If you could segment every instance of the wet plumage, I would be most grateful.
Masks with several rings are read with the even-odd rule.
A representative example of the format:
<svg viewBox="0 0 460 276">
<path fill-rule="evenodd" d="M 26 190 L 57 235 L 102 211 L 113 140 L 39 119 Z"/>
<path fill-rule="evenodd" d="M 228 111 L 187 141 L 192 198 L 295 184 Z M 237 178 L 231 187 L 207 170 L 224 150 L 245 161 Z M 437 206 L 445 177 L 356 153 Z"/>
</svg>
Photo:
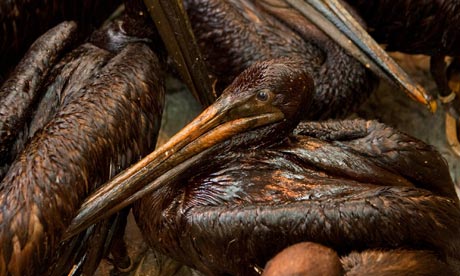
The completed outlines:
<svg viewBox="0 0 460 276">
<path fill-rule="evenodd" d="M 414 54 L 460 56 L 460 33 L 457 27 L 460 22 L 460 6 L 457 1 L 441 0 L 427 0 L 423 1 L 409 0 L 390 1 L 390 0 L 371 1 L 359 0 L 346 0 L 346 2 L 352 6 L 365 21 L 371 35 L 379 42 L 387 45 L 387 50 L 392 51 L 399 51 Z"/>
<path fill-rule="evenodd" d="M 64 22 L 49 31 L 36 41 L 20 63 L 19 63 L 11 77 L 4 83 L 0 89 L 0 177 L 3 177 L 8 168 L 9 164 L 13 161 L 17 153 L 21 150 L 28 135 L 25 132 L 24 126 L 33 114 L 33 106 L 35 106 L 41 97 L 41 87 L 44 83 L 52 65 L 55 64 L 62 53 L 72 46 L 77 35 L 77 28 L 74 22 Z"/>
<path fill-rule="evenodd" d="M 316 92 L 314 98 L 314 107 L 308 110 L 304 117 L 311 119 L 323 119 L 333 117 L 342 117 L 352 111 L 365 100 L 374 87 L 375 80 L 367 70 L 357 61 L 347 54 L 324 34 L 298 14 L 289 13 L 289 10 L 279 9 L 266 10 L 255 1 L 227 1 L 213 0 L 207 1 L 185 0 L 184 4 L 190 18 L 194 32 L 205 59 L 210 69 L 217 79 L 217 87 L 223 89 L 239 74 L 250 65 L 257 61 L 286 57 L 295 57 L 313 77 L 315 81 Z"/>
<path fill-rule="evenodd" d="M 458 60 L 453 62 L 448 66 L 445 62 L 446 55 L 458 59 L 460 55 L 460 32 L 457 27 L 460 23 L 460 5 L 457 1 L 439 0 L 431 0 L 419 1 L 409 0 L 389 1 L 385 0 L 379 1 L 345 0 L 358 15 L 362 17 L 369 32 L 379 43 L 384 44 L 387 51 L 398 51 L 413 54 L 423 54 L 431 57 L 430 69 L 438 88 L 438 94 L 448 113 L 458 120 L 460 116 L 460 102 L 459 97 L 451 97 L 455 95 L 448 83 L 450 78 L 459 72 Z"/>
<path fill-rule="evenodd" d="M 29 130 L 30 140 L 18 155 L 0 184 L 0 205 L 2 209 L 0 232 L 0 275 L 31 275 L 52 273 L 49 268 L 53 260 L 68 249 L 64 243 L 59 250 L 62 235 L 84 199 L 92 190 L 118 172 L 154 148 L 156 136 L 158 131 L 164 98 L 162 74 L 158 59 L 149 47 L 141 43 L 130 43 L 118 53 L 113 53 L 90 44 L 84 44 L 72 52 L 59 63 L 51 74 L 48 88 L 53 91 L 44 96 L 46 101 L 54 97 L 58 103 L 55 109 L 56 113 L 41 122 L 43 128 L 32 126 L 36 131 Z M 41 118 L 48 116 L 39 112 Z"/>
<path fill-rule="evenodd" d="M 242 47 L 243 52 L 259 49 L 264 53 L 257 61 L 268 57 L 275 60 L 255 65 L 246 72 L 224 94 L 230 107 L 234 100 L 240 104 L 236 109 L 224 110 L 233 121 L 228 125 L 217 126 L 212 134 L 205 133 L 200 141 L 217 143 L 202 156 L 184 167 L 168 161 L 169 151 L 149 179 L 141 180 L 147 183 L 177 167 L 183 172 L 166 179 L 167 183 L 135 205 L 138 223 L 153 247 L 208 274 L 234 273 L 250 274 L 283 248 L 293 243 L 309 240 L 331 246 L 341 254 L 372 248 L 388 250 L 407 248 L 426 250 L 434 261 L 451 266 L 450 259 L 458 259 L 458 202 L 444 161 L 431 147 L 381 124 L 359 120 L 342 122 L 302 123 L 292 132 L 303 114 L 312 106 L 317 117 L 330 117 L 329 108 L 318 108 L 319 102 L 311 98 L 313 87 L 309 74 L 313 73 L 317 87 L 326 86 L 325 90 L 346 89 L 336 82 L 349 78 L 318 81 L 318 72 L 328 73 L 327 60 L 333 57 L 312 46 L 316 43 L 330 43 L 321 36 L 309 45 L 302 39 L 294 38 L 297 51 L 288 59 L 275 59 L 285 55 L 283 45 L 297 34 L 284 27 L 269 29 L 293 34 L 291 38 L 275 40 L 274 48 L 266 51 L 260 37 L 253 39 L 259 47 Z M 86 94 L 77 102 L 65 96 L 57 112 L 64 117 L 53 117 L 43 130 L 39 130 L 12 167 L 2 183 L 0 202 L 5 210 L 0 231 L 3 261 L 13 274 L 37 273 L 31 269 L 47 266 L 35 254 L 35 250 L 49 257 L 84 197 L 99 184 L 153 146 L 150 142 L 132 140 L 153 136 L 158 123 L 155 118 L 139 119 L 139 114 L 149 117 L 143 103 L 125 117 L 105 101 L 97 102 Z M 141 89 L 130 91 L 131 86 L 114 80 L 135 80 L 137 76 L 145 76 L 155 87 L 157 68 L 149 68 L 154 59 L 145 45 L 136 44 L 128 46 L 107 64 L 114 69 L 101 68 L 94 83 L 81 85 L 83 91 L 110 91 L 119 85 L 126 90 L 131 103 L 146 96 L 145 82 L 134 82 Z M 260 19 L 249 4 L 243 17 L 236 16 L 246 24 L 235 23 L 237 27 L 248 26 L 248 20 Z M 71 118 L 82 130 L 87 130 L 89 138 L 61 127 Z M 64 147 L 62 156 L 46 145 L 59 145 L 63 129 L 66 138 L 74 142 Z M 249 121 L 246 131 L 233 130 L 234 137 L 220 141 L 227 134 L 223 129 Z M 90 119 L 75 111 L 85 106 L 85 99 L 92 113 Z M 189 152 L 200 144 L 196 143 L 179 150 L 185 161 Z M 52 185 L 58 182 L 66 183 L 65 169 L 72 173 L 67 176 L 76 187 Z M 27 205 L 15 215 L 14 202 L 24 199 Z M 121 126 L 107 127 L 106 122 L 111 115 Z M 51 219 L 45 217 L 54 212 L 60 216 L 55 225 L 50 224 Z M 314 62 L 310 63 L 300 59 L 307 51 Z M 52 190 L 53 195 L 42 202 L 40 195 Z M 52 209 L 62 204 L 64 197 L 71 202 L 62 209 Z M 370 88 L 365 77 L 356 85 Z M 66 61 L 56 66 L 61 70 L 66 71 Z M 127 76 L 123 75 L 130 67 L 134 74 Z M 255 33 L 266 27 L 256 24 Z M 140 127 L 134 133 L 129 132 L 133 125 Z M 117 51 L 123 48 L 123 44 L 110 49 Z M 43 158 L 42 149 L 52 158 Z M 17 244 L 26 245 L 21 253 Z M 37 186 L 22 184 L 36 181 Z M 264 123 L 265 117 L 276 122 Z M 36 161 L 43 166 L 31 167 Z M 233 44 L 229 49 L 241 50 Z M 132 69 L 129 59 L 136 61 Z M 147 56 L 153 60 L 139 61 Z M 363 67 L 356 69 L 366 75 Z M 354 78 L 356 72 L 347 68 Z M 17 179 L 18 185 L 8 186 Z M 221 67 L 233 70 L 233 65 Z M 83 155 L 73 154 L 83 149 Z M 254 62 L 242 65 L 241 70 Z M 237 97 L 246 97 L 247 103 Z M 154 107 L 153 99 L 147 99 Z"/>
<path fill-rule="evenodd" d="M 290 89 L 289 79 L 299 73 L 293 65 L 287 67 L 291 70 L 268 63 L 254 65 L 223 92 L 223 98 L 237 97 L 239 90 L 258 91 L 266 86 L 282 88 L 284 92 L 272 89 L 273 99 L 281 98 L 290 103 L 271 102 L 285 112 L 285 120 L 236 135 L 230 139 L 216 145 L 199 158 L 166 180 L 166 185 L 135 203 L 134 211 L 139 227 L 153 248 L 208 275 L 252 275 L 279 251 L 290 244 L 306 241 L 316 242 L 331 247 L 341 255 L 357 250 L 380 249 L 389 251 L 404 248 L 430 251 L 439 256 L 437 260 L 454 269 L 459 256 L 458 225 L 460 214 L 457 199 L 445 160 L 431 147 L 415 139 L 376 122 L 363 120 L 331 121 L 320 123 L 302 123 L 290 134 L 300 113 L 291 111 L 304 105 L 300 98 L 290 98 L 295 89 Z M 279 71 L 278 78 L 267 78 L 263 69 Z M 254 82 L 249 87 L 243 84 L 248 77 Z"/>
</svg>

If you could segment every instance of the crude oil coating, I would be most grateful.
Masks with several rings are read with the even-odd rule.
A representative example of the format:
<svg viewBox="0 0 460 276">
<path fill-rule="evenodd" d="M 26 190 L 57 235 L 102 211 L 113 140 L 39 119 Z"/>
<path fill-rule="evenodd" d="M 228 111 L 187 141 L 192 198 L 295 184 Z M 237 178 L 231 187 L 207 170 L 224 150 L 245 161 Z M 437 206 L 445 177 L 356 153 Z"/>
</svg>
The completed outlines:
<svg viewBox="0 0 460 276">
<path fill-rule="evenodd" d="M 285 121 L 240 134 L 218 145 L 181 175 L 170 180 L 170 184 L 135 203 L 134 212 L 138 225 L 149 243 L 153 248 L 208 275 L 257 275 L 254 267 L 262 267 L 276 253 L 288 245 L 303 241 L 317 242 L 331 247 L 342 255 L 355 250 L 410 248 L 416 250 L 431 250 L 440 256 L 458 258 L 460 209 L 446 163 L 434 149 L 420 141 L 373 121 L 355 120 L 314 123 L 302 122 L 293 133 L 292 121 L 298 120 L 299 114 L 286 109 L 303 106 L 304 102 L 292 100 L 290 104 L 277 105 L 286 115 Z M 282 79 L 259 78 L 254 74 L 254 83 L 284 88 L 283 92 L 271 90 L 278 95 L 283 94 L 285 100 L 293 99 L 290 84 Z M 256 64 L 248 71 L 239 76 L 223 95 L 231 100 L 233 88 L 236 96 L 243 79 L 248 79 L 260 64 Z M 439 176 L 432 176 L 432 169 L 439 170 Z M 270 82 L 285 84 L 277 85 Z"/>
<path fill-rule="evenodd" d="M 64 22 L 50 30 L 34 43 L 23 59 L 17 66 L 7 81 L 3 83 L 0 89 L 0 176 L 2 179 L 9 165 L 23 146 L 21 144 L 13 147 L 14 143 L 22 143 L 27 138 L 27 134 L 22 133 L 32 114 L 33 108 L 37 103 L 41 97 L 40 92 L 40 88 L 53 65 L 64 51 L 73 45 L 77 32 L 75 23 L 71 22 Z"/>
<path fill-rule="evenodd" d="M 346 0 L 358 13 L 365 21 L 372 36 L 380 43 L 386 44 L 389 51 L 399 51 L 414 54 L 437 55 L 460 56 L 460 32 L 458 29 L 460 22 L 460 4 L 458 1 L 442 0 L 430 0 L 426 1 L 410 0 L 380 0 L 376 1 L 356 0 Z"/>
<path fill-rule="evenodd" d="M 86 59 L 97 72 L 86 74 L 87 78 L 82 80 L 76 76 L 62 76 L 61 81 L 76 81 L 75 87 L 80 89 L 73 90 L 72 83 L 68 83 L 62 96 L 60 105 L 56 113 L 43 129 L 37 131 L 13 164 L 0 185 L 0 201 L 2 208 L 0 235 L 1 246 L 0 275 L 35 275 L 45 273 L 50 261 L 57 252 L 61 236 L 83 200 L 95 187 L 153 149 L 159 126 L 164 98 L 164 92 L 162 74 L 157 57 L 146 45 L 135 43 L 125 47 L 119 54 L 101 54 L 113 57 L 103 66 L 98 65 L 99 59 Z M 94 47 L 94 51 L 104 51 L 93 46 L 83 45 L 81 49 Z M 69 55 L 78 58 L 78 54 L 72 53 Z M 73 72 L 78 73 L 80 69 L 76 68 Z M 54 83 L 58 87 L 63 85 Z"/>
<path fill-rule="evenodd" d="M 334 117 L 343 117 L 357 108 L 368 96 L 375 86 L 375 80 L 371 73 L 334 43 L 309 22 L 296 14 L 292 15 L 289 10 L 264 10 L 257 1 L 183 0 L 184 4 L 190 18 L 192 27 L 207 64 L 217 80 L 217 86 L 218 90 L 227 85 L 239 74 L 254 62 L 289 56 L 296 59 L 312 76 L 315 82 L 316 91 L 313 100 L 313 107 L 304 114 L 304 118 L 313 119 L 322 119 Z"/>
</svg>

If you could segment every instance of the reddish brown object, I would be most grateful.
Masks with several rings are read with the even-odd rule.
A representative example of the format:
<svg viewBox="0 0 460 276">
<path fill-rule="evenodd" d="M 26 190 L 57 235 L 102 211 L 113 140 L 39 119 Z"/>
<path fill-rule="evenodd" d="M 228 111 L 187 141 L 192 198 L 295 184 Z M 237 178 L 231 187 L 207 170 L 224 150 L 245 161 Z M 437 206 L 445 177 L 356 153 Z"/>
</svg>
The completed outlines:
<svg viewBox="0 0 460 276">
<path fill-rule="evenodd" d="M 339 258 L 336 252 L 329 248 L 319 244 L 310 242 L 305 242 L 303 243 L 298 243 L 286 248 L 269 261 L 266 266 L 262 276 L 277 276 L 281 275 L 288 276 L 338 276 L 342 275 L 342 266 Z"/>
</svg>

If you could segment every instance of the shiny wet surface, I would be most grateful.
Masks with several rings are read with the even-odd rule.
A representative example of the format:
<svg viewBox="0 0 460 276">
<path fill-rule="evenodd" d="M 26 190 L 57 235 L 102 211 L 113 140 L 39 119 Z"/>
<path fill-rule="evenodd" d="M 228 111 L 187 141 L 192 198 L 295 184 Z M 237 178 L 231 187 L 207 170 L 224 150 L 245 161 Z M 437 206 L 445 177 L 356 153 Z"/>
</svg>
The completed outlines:
<svg viewBox="0 0 460 276">
<path fill-rule="evenodd" d="M 382 122 L 395 127 L 430 144 L 435 146 L 448 161 L 453 179 L 456 184 L 457 192 L 459 194 L 460 178 L 460 157 L 456 156 L 448 146 L 445 134 L 444 112 L 441 105 L 435 114 L 431 114 L 425 107 L 412 101 L 405 95 L 397 91 L 382 81 L 379 88 L 359 110 L 355 116 L 370 119 L 376 119 Z M 134 268 L 130 273 L 110 273 L 112 267 L 108 261 L 103 261 L 96 275 L 197 275 L 191 270 L 171 260 L 152 251 L 144 241 L 132 217 L 130 215 L 125 238 L 131 257 L 135 263 Z M 199 105 L 177 80 L 171 79 L 167 83 L 169 90 L 166 100 L 166 110 L 163 120 L 162 130 L 158 139 L 159 144 L 163 143 L 198 114 L 201 109 Z M 418 82 L 425 86 L 428 91 L 434 92 L 436 88 L 429 72 L 429 58 L 422 56 L 411 56 L 399 54 L 392 55 L 408 73 Z"/>
</svg>

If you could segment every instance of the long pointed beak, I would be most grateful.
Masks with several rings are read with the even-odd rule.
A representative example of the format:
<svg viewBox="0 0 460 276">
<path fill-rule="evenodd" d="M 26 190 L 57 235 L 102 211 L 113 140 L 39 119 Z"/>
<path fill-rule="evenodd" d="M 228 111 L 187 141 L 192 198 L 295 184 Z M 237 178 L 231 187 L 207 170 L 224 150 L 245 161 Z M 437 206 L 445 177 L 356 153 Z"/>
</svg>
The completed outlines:
<svg viewBox="0 0 460 276">
<path fill-rule="evenodd" d="M 364 65 L 380 77 L 399 87 L 411 98 L 425 105 L 433 112 L 436 110 L 436 102 L 430 94 L 421 86 L 413 81 L 407 74 L 373 39 L 338 0 L 260 0 L 263 5 L 275 8 L 290 6 L 299 12 L 306 18 L 314 24 Z"/>
<path fill-rule="evenodd" d="M 182 79 L 195 97 L 205 108 L 215 101 L 215 97 L 207 69 L 197 44 L 187 15 L 182 4 L 182 0 L 143 0 L 153 20 L 169 54 L 173 61 Z"/>
<path fill-rule="evenodd" d="M 254 108 L 256 105 L 250 102 L 253 98 L 242 99 L 233 97 L 231 93 L 224 93 L 220 98 L 160 148 L 147 156 L 102 186 L 85 201 L 63 237 L 67 239 L 77 234 L 99 220 L 105 218 L 127 206 L 147 193 L 152 192 L 166 185 L 171 177 L 183 172 L 205 152 L 209 151 L 214 145 L 226 140 L 230 137 L 254 128 L 280 121 L 284 118 L 284 114 L 278 108 L 270 106 L 269 108 L 263 106 Z"/>
</svg>

